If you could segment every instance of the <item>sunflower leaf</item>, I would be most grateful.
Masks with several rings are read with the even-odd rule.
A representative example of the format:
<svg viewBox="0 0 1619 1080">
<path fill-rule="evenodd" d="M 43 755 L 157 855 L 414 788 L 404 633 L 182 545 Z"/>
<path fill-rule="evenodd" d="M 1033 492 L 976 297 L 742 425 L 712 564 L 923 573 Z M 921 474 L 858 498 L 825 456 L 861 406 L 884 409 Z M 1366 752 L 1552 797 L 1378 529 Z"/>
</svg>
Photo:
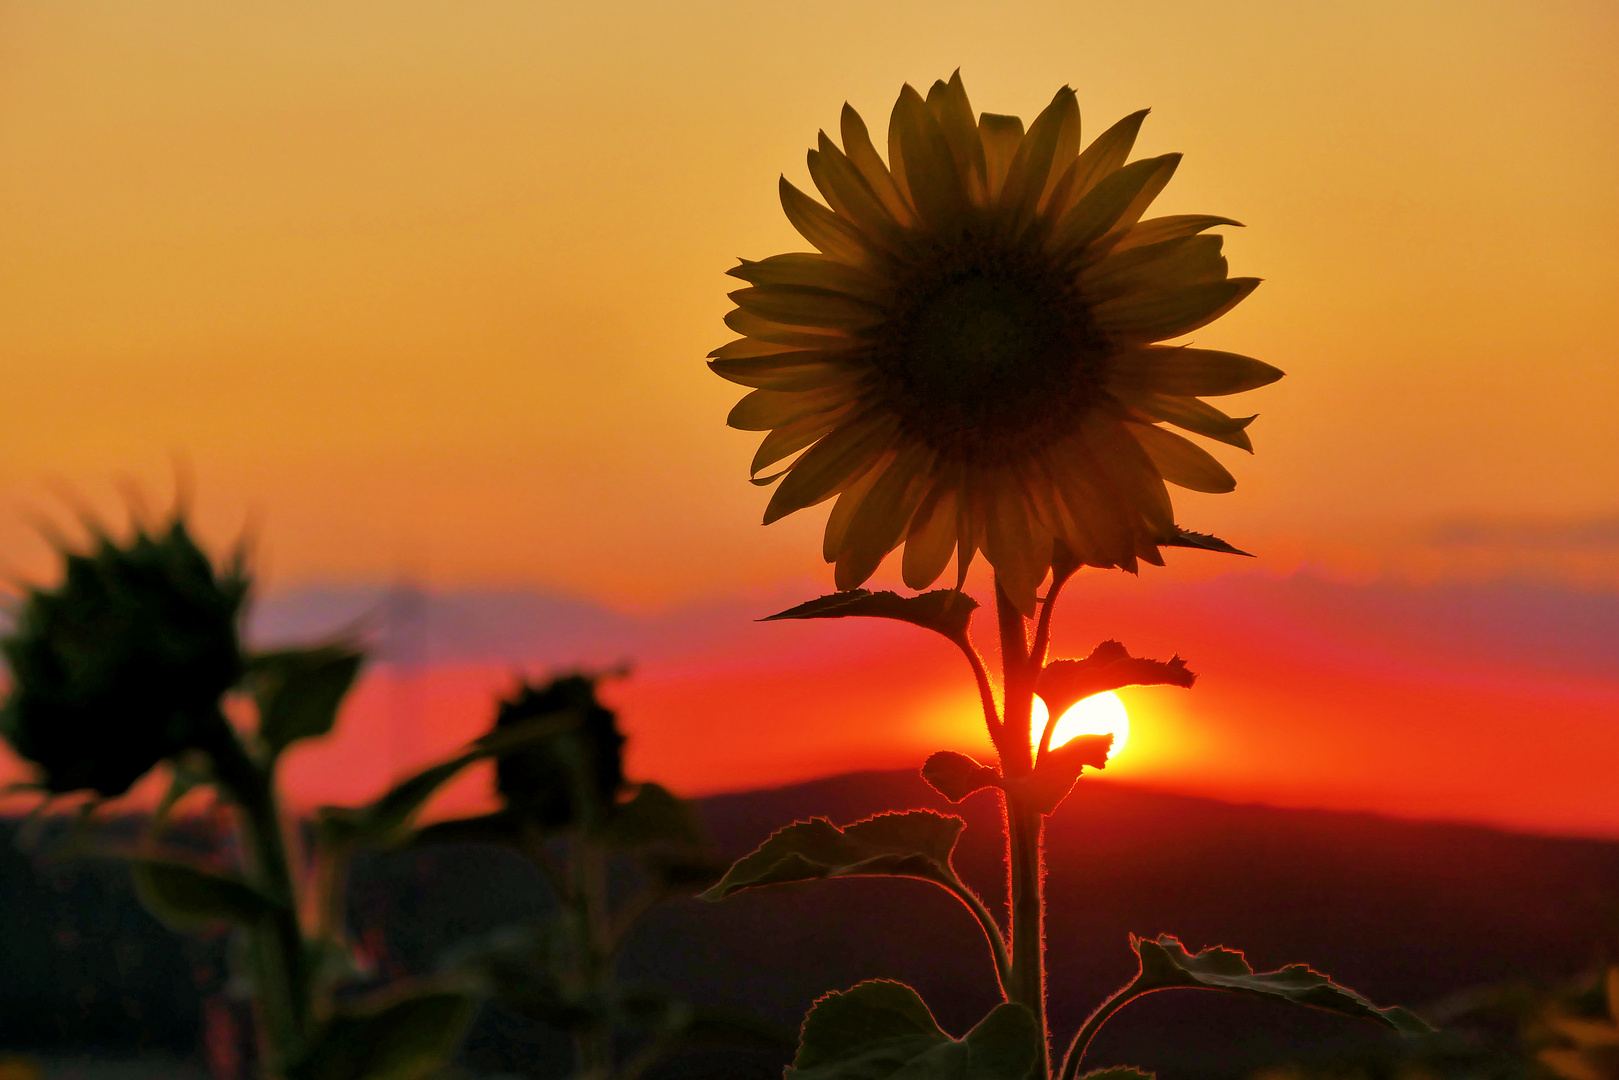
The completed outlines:
<svg viewBox="0 0 1619 1080">
<path fill-rule="evenodd" d="M 1255 557 L 1250 553 L 1244 551 L 1217 537 L 1207 534 L 1190 531 L 1177 527 L 1177 534 L 1168 540 L 1159 541 L 1159 545 L 1200 549 L 1249 557 Z"/>
<path fill-rule="evenodd" d="M 343 1008 L 322 1027 L 303 1054 L 285 1069 L 289 1080 L 420 1080 L 437 1072 L 452 1055 L 476 1010 L 477 1000 L 465 994 L 435 989 L 407 994 L 390 993 L 356 1007 Z"/>
<path fill-rule="evenodd" d="M 363 654 L 339 643 L 304 649 L 293 649 L 261 654 L 250 659 L 249 681 L 260 715 L 259 736 L 273 756 L 278 755 L 295 740 L 327 735 L 334 726 L 340 705 L 352 686 L 363 661 Z"/>
<path fill-rule="evenodd" d="M 859 616 L 894 619 L 932 630 L 959 644 L 964 643 L 972 614 L 979 604 L 968 595 L 951 589 L 938 589 L 907 598 L 891 591 L 873 592 L 861 588 L 826 595 L 764 618 L 759 621 L 835 618 Z"/>
<path fill-rule="evenodd" d="M 1058 717 L 1083 698 L 1133 685 L 1172 685 L 1190 688 L 1196 677 L 1177 655 L 1168 662 L 1132 657 L 1120 642 L 1109 640 L 1100 644 L 1084 660 L 1060 660 L 1048 663 L 1037 679 L 1036 691 L 1045 703 L 1051 716 Z"/>
<path fill-rule="evenodd" d="M 798 1054 L 786 1076 L 792 1080 L 879 1080 L 899 1073 L 917 1080 L 970 1077 L 980 1080 L 1023 1080 L 1039 1055 L 1040 1035 L 1032 1014 L 1022 1005 L 1002 1004 L 990 1012 L 965 1038 L 957 1041 L 940 1029 L 923 1000 L 908 985 L 875 979 L 818 1000 L 804 1021 Z"/>
<path fill-rule="evenodd" d="M 704 900 L 718 901 L 743 890 L 771 885 L 852 876 L 887 876 L 912 877 L 956 888 L 956 879 L 950 864 L 952 852 L 965 823 L 962 819 L 925 810 L 881 814 L 839 829 L 824 817 L 798 822 L 777 831 L 752 853 L 733 864 L 718 883 L 701 895 Z"/>
<path fill-rule="evenodd" d="M 1000 776 L 996 769 L 981 764 L 969 756 L 951 751 L 940 751 L 930 756 L 921 768 L 921 775 L 934 789 L 953 803 L 959 803 L 969 796 L 984 788 L 998 785 Z"/>
<path fill-rule="evenodd" d="M 279 906 L 272 899 L 238 878 L 227 876 L 205 867 L 180 861 L 133 858 L 129 860 L 136 891 L 143 905 L 167 925 L 179 929 L 192 929 L 222 922 L 248 926 L 277 910 Z"/>
<path fill-rule="evenodd" d="M 1043 814 L 1051 814 L 1066 798 L 1077 782 L 1084 767 L 1104 769 L 1115 737 L 1110 733 L 1078 735 L 1042 754 L 1034 771 L 1022 783 L 1032 797 L 1032 803 Z"/>
<path fill-rule="evenodd" d="M 1131 997 L 1163 989 L 1182 988 L 1209 989 L 1279 1000 L 1375 1022 L 1404 1035 L 1432 1034 L 1433 1028 L 1414 1014 L 1400 1007 L 1378 1007 L 1357 993 L 1331 981 L 1329 977 L 1303 964 L 1293 964 L 1272 972 L 1255 973 L 1242 952 L 1217 946 L 1190 955 L 1176 937 L 1164 934 L 1155 940 L 1131 937 L 1140 962 L 1140 973 L 1127 990 Z"/>
<path fill-rule="evenodd" d="M 1087 1072 L 1081 1076 L 1079 1080 L 1155 1080 L 1156 1074 L 1133 1067 L 1127 1066 L 1116 1066 Z"/>
</svg>

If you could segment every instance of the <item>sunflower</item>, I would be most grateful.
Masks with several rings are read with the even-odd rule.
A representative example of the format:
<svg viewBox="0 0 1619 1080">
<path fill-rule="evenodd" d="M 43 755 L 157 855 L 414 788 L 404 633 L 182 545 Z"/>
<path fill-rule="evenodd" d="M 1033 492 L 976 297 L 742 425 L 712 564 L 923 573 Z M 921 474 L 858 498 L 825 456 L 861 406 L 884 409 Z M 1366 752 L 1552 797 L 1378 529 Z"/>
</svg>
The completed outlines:
<svg viewBox="0 0 1619 1080">
<path fill-rule="evenodd" d="M 958 73 L 923 96 L 906 84 L 890 117 L 886 165 L 855 110 L 843 106 L 840 149 L 823 131 L 807 162 L 824 206 L 782 179 L 779 192 L 788 220 L 817 250 L 743 262 L 728 273 L 746 282 L 725 322 L 741 337 L 712 352 L 711 366 L 721 377 L 754 389 L 729 413 L 734 428 L 768 432 L 751 463 L 756 485 L 778 481 L 764 523 L 835 497 L 822 545 L 839 589 L 856 589 L 901 544 L 903 581 L 914 590 L 930 586 L 956 556 L 959 584 L 981 550 L 1010 596 L 1026 614 L 1054 561 L 1135 570 L 1139 560 L 1162 565 L 1159 547 L 1179 537 L 1164 481 L 1202 492 L 1229 492 L 1234 478 L 1210 453 L 1164 424 L 1251 451 L 1246 418 L 1232 418 L 1200 399 L 1266 385 L 1283 374 L 1265 363 L 1230 353 L 1163 344 L 1217 318 L 1253 291 L 1258 279 L 1229 277 L 1215 226 L 1240 223 L 1207 214 L 1142 218 L 1179 163 L 1177 153 L 1126 163 L 1146 110 L 1124 118 L 1082 150 L 1077 99 L 1065 86 L 1026 131 L 1018 117 L 973 113 Z"/>
</svg>

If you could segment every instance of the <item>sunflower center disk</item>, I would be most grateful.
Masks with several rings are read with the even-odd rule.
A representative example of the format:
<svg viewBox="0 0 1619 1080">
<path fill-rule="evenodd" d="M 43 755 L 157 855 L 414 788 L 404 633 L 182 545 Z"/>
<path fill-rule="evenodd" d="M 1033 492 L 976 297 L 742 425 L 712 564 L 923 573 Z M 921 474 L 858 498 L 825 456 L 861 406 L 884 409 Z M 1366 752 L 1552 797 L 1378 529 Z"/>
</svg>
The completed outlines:
<svg viewBox="0 0 1619 1080">
<path fill-rule="evenodd" d="M 981 257 L 969 260 L 942 259 L 923 269 L 900 290 L 878 351 L 891 405 L 911 435 L 926 442 L 947 458 L 985 462 L 1020 456 L 1066 414 L 1071 424 L 1073 409 L 1095 403 L 1100 387 L 1100 364 L 1086 312 L 1052 276 Z"/>
</svg>

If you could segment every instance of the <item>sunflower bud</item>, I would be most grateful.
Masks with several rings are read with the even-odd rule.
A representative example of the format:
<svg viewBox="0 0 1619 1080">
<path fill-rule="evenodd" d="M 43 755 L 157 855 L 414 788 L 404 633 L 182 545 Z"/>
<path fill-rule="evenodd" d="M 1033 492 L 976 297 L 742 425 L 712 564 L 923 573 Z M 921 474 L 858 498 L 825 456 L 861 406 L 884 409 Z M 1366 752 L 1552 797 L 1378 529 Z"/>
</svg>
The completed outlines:
<svg viewBox="0 0 1619 1080">
<path fill-rule="evenodd" d="M 496 718 L 496 730 L 538 720 L 574 715 L 578 725 L 560 734 L 525 747 L 500 758 L 496 768 L 498 792 L 511 811 L 546 828 L 559 828 L 592 821 L 614 806 L 625 783 L 622 767 L 624 736 L 617 731 L 615 714 L 600 704 L 595 695 L 595 681 L 586 675 L 565 675 L 540 686 L 525 684 L 512 698 L 502 703 Z"/>
<path fill-rule="evenodd" d="M 244 671 L 237 624 L 250 583 L 238 562 L 217 571 L 178 518 L 160 535 L 138 528 L 126 546 L 102 534 L 88 553 L 66 552 L 64 578 L 57 588 L 31 590 L 23 600 L 14 632 L 0 641 L 11 670 L 12 689 L 0 713 L 0 730 L 20 755 L 41 767 L 45 788 L 57 793 L 90 788 L 105 797 L 121 795 L 156 763 L 187 749 L 211 746 L 224 723 L 218 702 Z"/>
</svg>

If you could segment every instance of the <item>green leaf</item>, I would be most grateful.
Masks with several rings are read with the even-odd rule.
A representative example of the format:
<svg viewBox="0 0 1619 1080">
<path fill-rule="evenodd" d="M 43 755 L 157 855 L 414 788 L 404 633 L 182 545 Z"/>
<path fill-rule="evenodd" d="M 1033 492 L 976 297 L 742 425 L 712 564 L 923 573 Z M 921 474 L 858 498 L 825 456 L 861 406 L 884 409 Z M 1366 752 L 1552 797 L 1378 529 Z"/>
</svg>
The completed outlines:
<svg viewBox="0 0 1619 1080">
<path fill-rule="evenodd" d="M 1068 795 L 1077 782 L 1084 767 L 1099 769 L 1105 768 L 1113 738 L 1112 734 L 1087 734 L 1074 737 L 1041 755 L 1035 771 L 1022 782 L 1031 795 L 1031 802 L 1043 814 L 1051 814 Z"/>
<path fill-rule="evenodd" d="M 360 1007 L 339 1011 L 315 1036 L 308 1050 L 286 1069 L 288 1080 L 421 1080 L 439 1070 L 455 1051 L 475 1012 L 476 1000 L 468 995 L 440 990 L 410 993 L 389 992 Z"/>
<path fill-rule="evenodd" d="M 965 821 L 925 810 L 881 814 L 841 829 L 822 817 L 796 823 L 777 831 L 755 851 L 734 864 L 719 883 L 701 895 L 705 900 L 717 901 L 742 890 L 770 885 L 849 876 L 901 876 L 933 881 L 953 888 L 955 878 L 949 860 Z"/>
<path fill-rule="evenodd" d="M 177 929 L 195 929 L 223 922 L 248 926 L 277 910 L 276 902 L 245 882 L 200 866 L 178 861 L 131 858 L 129 862 L 137 894 L 144 906 L 167 925 Z"/>
<path fill-rule="evenodd" d="M 874 592 L 858 589 L 826 595 L 758 621 L 855 617 L 878 617 L 907 622 L 939 633 L 959 644 L 964 644 L 972 613 L 979 606 L 973 598 L 955 590 L 940 589 L 905 598 L 892 591 Z"/>
<path fill-rule="evenodd" d="M 804 1021 L 798 1054 L 786 1076 L 792 1080 L 879 1080 L 900 1074 L 908 1080 L 1023 1080 L 1037 1059 L 1042 1036 L 1031 1012 L 1019 1004 L 1000 1004 L 962 1040 L 953 1039 L 938 1027 L 930 1011 L 913 989 L 898 982 L 876 980 L 819 999 Z"/>
<path fill-rule="evenodd" d="M 1172 988 L 1201 988 L 1281 1000 L 1378 1023 L 1404 1035 L 1430 1034 L 1435 1030 L 1413 1013 L 1399 1007 L 1377 1007 L 1359 994 L 1331 981 L 1329 977 L 1303 964 L 1293 964 L 1273 972 L 1255 973 L 1241 952 L 1221 947 L 1207 948 L 1194 955 L 1188 953 L 1177 938 L 1167 934 L 1153 940 L 1131 937 L 1140 961 L 1140 973 L 1130 988 L 1134 995 Z"/>
<path fill-rule="evenodd" d="M 1207 534 L 1177 528 L 1177 534 L 1168 540 L 1159 541 L 1160 546 L 1173 546 L 1199 549 L 1248 557 L 1254 557 L 1252 554 L 1237 548 L 1220 538 Z"/>
<path fill-rule="evenodd" d="M 438 844 L 486 844 L 504 847 L 518 846 L 524 836 L 522 824 L 516 816 L 507 811 L 498 811 L 486 815 L 441 821 L 423 827 L 415 832 L 410 841 L 413 847 Z"/>
<path fill-rule="evenodd" d="M 326 837 L 333 842 L 364 843 L 385 846 L 401 843 L 408 835 L 413 818 L 440 787 L 469 765 L 487 758 L 496 757 L 534 742 L 551 738 L 575 725 L 578 719 L 570 715 L 559 718 L 529 721 L 496 730 L 473 743 L 470 749 L 454 758 L 429 767 L 400 782 L 373 803 L 360 808 L 324 807 L 319 811 L 319 824 Z"/>
<path fill-rule="evenodd" d="M 1037 678 L 1036 691 L 1046 704 L 1051 717 L 1058 717 L 1083 698 L 1133 685 L 1172 685 L 1190 688 L 1196 677 L 1177 655 L 1168 662 L 1132 657 L 1120 642 L 1109 640 L 1101 643 L 1084 660 L 1060 660 L 1048 663 Z"/>
<path fill-rule="evenodd" d="M 949 751 L 941 751 L 930 756 L 921 768 L 922 777 L 935 789 L 953 803 L 959 803 L 967 797 L 987 787 L 998 786 L 1001 778 L 997 770 L 981 764 L 967 755 Z"/>
<path fill-rule="evenodd" d="M 1155 1074 L 1129 1066 L 1117 1066 L 1087 1072 L 1081 1076 L 1079 1080 L 1155 1080 Z"/>
<path fill-rule="evenodd" d="M 325 735 L 333 729 L 340 704 L 354 683 L 364 657 L 359 651 L 340 644 L 330 644 L 311 648 L 279 651 L 255 656 L 250 662 L 249 682 L 260 712 L 259 736 L 273 755 L 277 755 L 295 740 Z"/>
</svg>

